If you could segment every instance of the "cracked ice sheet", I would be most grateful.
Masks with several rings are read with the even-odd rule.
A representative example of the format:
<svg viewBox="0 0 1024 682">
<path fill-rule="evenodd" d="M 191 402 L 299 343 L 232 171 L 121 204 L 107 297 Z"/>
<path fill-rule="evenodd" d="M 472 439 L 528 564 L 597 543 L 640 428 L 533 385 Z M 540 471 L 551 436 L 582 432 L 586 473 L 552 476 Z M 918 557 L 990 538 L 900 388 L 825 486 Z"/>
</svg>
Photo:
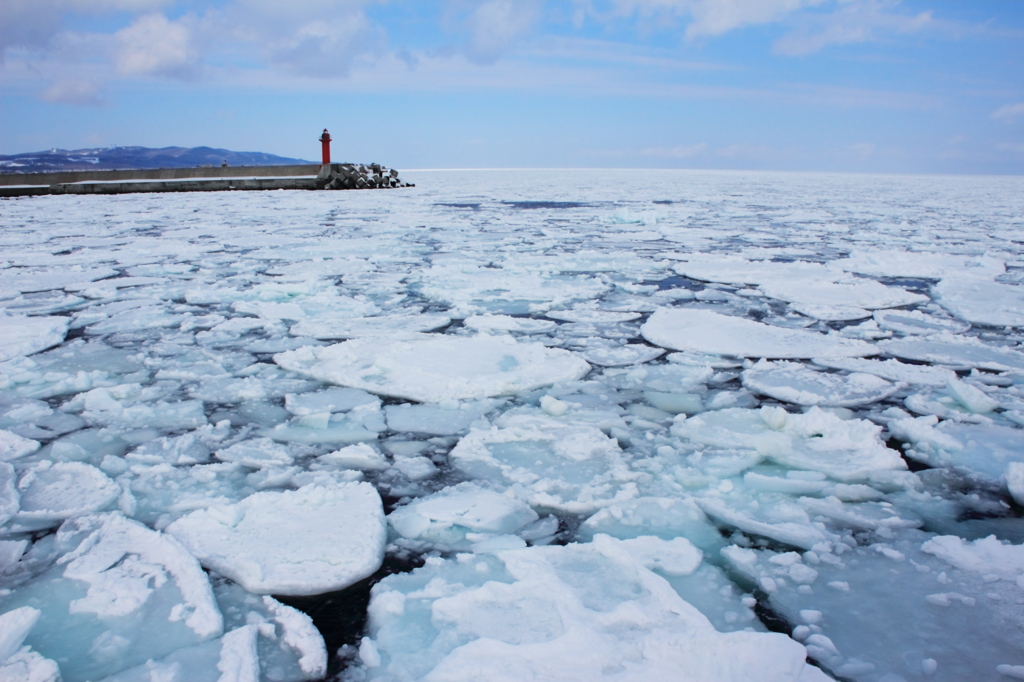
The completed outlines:
<svg viewBox="0 0 1024 682">
<path fill-rule="evenodd" d="M 748 632 L 718 633 L 704 615 L 679 597 L 657 571 L 690 574 L 699 564 L 699 553 L 683 539 L 676 544 L 651 537 L 622 541 L 598 535 L 592 543 L 495 552 L 492 556 L 463 554 L 452 560 L 432 559 L 413 573 L 386 577 L 371 593 L 369 632 L 359 649 L 367 680 L 505 680 L 674 679 L 682 668 L 695 679 L 789 681 L 823 681 L 829 678 L 806 664 L 804 647 L 780 634 Z"/>
</svg>

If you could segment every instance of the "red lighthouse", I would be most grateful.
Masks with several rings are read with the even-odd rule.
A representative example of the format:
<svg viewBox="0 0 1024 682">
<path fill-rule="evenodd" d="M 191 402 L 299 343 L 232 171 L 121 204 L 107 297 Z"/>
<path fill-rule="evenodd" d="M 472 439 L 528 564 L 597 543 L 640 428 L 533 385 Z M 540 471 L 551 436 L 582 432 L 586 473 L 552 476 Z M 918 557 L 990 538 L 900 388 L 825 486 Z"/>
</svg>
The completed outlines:
<svg viewBox="0 0 1024 682">
<path fill-rule="evenodd" d="M 322 144 L 322 165 L 328 165 L 331 163 L 330 156 L 330 146 L 331 138 L 326 127 L 319 139 Z"/>
</svg>

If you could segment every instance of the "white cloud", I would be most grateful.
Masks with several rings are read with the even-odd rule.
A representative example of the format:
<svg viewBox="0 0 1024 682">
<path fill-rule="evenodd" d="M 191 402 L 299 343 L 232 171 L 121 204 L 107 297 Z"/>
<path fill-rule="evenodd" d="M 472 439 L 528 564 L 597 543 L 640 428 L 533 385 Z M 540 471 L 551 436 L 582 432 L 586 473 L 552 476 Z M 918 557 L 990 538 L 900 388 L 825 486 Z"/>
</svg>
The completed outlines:
<svg viewBox="0 0 1024 682">
<path fill-rule="evenodd" d="M 1009 120 L 1024 116 L 1024 102 L 1019 102 L 1017 103 L 1004 105 L 991 114 L 993 119 L 1002 120 Z"/>
<path fill-rule="evenodd" d="M 118 72 L 129 75 L 148 75 L 184 77 L 194 74 L 199 62 L 199 54 L 193 42 L 191 22 L 187 19 L 171 22 L 161 14 L 149 14 L 138 19 L 129 26 L 117 32 L 115 38 L 117 42 L 116 65 Z"/>
<path fill-rule="evenodd" d="M 100 96 L 99 89 L 94 83 L 80 80 L 59 80 L 44 91 L 40 95 L 43 100 L 49 102 L 82 106 L 99 106 L 105 104 L 104 99 Z"/>
<path fill-rule="evenodd" d="M 487 0 L 474 9 L 466 21 L 466 25 L 471 35 L 468 47 L 468 56 L 477 63 L 488 64 L 496 62 L 501 55 L 510 49 L 515 42 L 530 32 L 539 16 L 539 8 L 536 2 L 529 0 Z"/>
<path fill-rule="evenodd" d="M 815 53 L 828 46 L 861 43 L 876 40 L 888 35 L 913 33 L 924 28 L 934 21 L 930 12 L 922 12 L 915 15 L 902 14 L 894 11 L 900 0 L 846 0 L 843 7 L 833 13 L 803 17 L 800 26 L 775 42 L 773 48 L 776 53 L 791 56 L 802 56 Z"/>
<path fill-rule="evenodd" d="M 691 145 L 681 145 L 673 147 L 649 147 L 641 150 L 641 154 L 645 156 L 661 158 L 689 158 L 701 155 L 707 150 L 707 144 L 702 143 Z"/>
<path fill-rule="evenodd" d="M 0 60 L 7 50 L 13 48 L 41 49 L 63 29 L 63 16 L 68 13 L 87 15 L 101 15 L 105 13 L 122 11 L 131 12 L 152 11 L 170 3 L 173 0 L 1 0 L 0 5 Z"/>
<path fill-rule="evenodd" d="M 777 21 L 786 15 L 806 7 L 822 4 L 826 0 L 700 0 L 694 3 L 691 12 L 694 21 L 686 28 L 686 38 L 692 38 L 702 36 L 719 36 L 742 26 L 770 23 Z"/>
</svg>

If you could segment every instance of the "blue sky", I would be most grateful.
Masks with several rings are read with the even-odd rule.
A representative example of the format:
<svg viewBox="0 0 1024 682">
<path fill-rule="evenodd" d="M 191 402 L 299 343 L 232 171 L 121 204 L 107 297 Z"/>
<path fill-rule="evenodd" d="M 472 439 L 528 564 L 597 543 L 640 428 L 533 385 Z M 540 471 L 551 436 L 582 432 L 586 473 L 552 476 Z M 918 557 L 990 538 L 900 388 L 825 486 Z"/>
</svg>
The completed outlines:
<svg viewBox="0 0 1024 682">
<path fill-rule="evenodd" d="M 0 10 L 0 153 L 116 145 L 220 147 L 317 159 L 319 130 L 331 129 L 335 160 L 378 161 L 399 168 L 529 167 L 702 168 L 917 173 L 1024 173 L 1024 0 L 222 0 L 1 0 Z"/>
</svg>

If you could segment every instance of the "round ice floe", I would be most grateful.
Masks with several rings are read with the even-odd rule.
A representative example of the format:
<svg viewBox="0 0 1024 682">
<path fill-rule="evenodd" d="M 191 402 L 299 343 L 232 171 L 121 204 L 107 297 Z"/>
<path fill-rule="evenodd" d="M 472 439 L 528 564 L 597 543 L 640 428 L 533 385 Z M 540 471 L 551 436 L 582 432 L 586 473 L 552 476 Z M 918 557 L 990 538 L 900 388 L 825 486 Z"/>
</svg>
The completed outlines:
<svg viewBox="0 0 1024 682">
<path fill-rule="evenodd" d="M 382 563 L 386 537 L 385 522 L 380 497 L 371 485 L 364 483 L 342 483 L 327 487 L 308 485 L 295 491 L 255 493 L 236 504 L 197 511 L 172 523 L 166 531 L 182 542 L 203 565 L 231 578 L 251 592 L 291 595 L 312 595 L 342 589 L 374 573 Z"/>
<path fill-rule="evenodd" d="M 234 462 L 247 467 L 256 468 L 287 465 L 293 463 L 293 457 L 286 447 L 268 438 L 255 438 L 237 443 L 229 447 L 216 451 L 215 456 L 219 459 L 226 462 Z"/>
<path fill-rule="evenodd" d="M 724 257 L 705 255 L 694 255 L 689 262 L 674 265 L 673 269 L 678 274 L 698 280 L 731 284 L 759 284 L 779 279 L 819 279 L 831 277 L 832 273 L 823 264 L 799 261 L 793 262 L 751 261 L 734 257 Z"/>
<path fill-rule="evenodd" d="M 826 368 L 845 370 L 850 372 L 871 374 L 895 382 L 900 382 L 913 385 L 945 386 L 951 378 L 956 378 L 955 372 L 946 368 L 906 364 L 894 359 L 884 360 L 857 358 L 813 358 L 814 363 Z"/>
<path fill-rule="evenodd" d="M 851 306 L 870 310 L 895 307 L 926 302 L 929 300 L 927 296 L 888 286 L 872 280 L 863 280 L 850 283 L 839 283 L 831 281 L 787 281 L 769 282 L 760 286 L 761 291 L 770 297 L 799 305 L 826 306 Z"/>
<path fill-rule="evenodd" d="M 842 375 L 812 370 L 798 363 L 761 361 L 742 373 L 742 383 L 751 391 L 772 397 L 782 401 L 802 405 L 815 405 L 837 407 L 850 407 L 864 405 L 882 400 L 897 391 L 899 387 L 875 375 L 862 373 Z"/>
<path fill-rule="evenodd" d="M 45 316 L 33 317 L 18 315 L 10 315 L 0 309 L 0 363 L 21 356 L 30 355 L 63 342 L 70 322 L 70 318 Z"/>
<path fill-rule="evenodd" d="M 924 338 L 904 338 L 881 341 L 877 343 L 877 348 L 883 353 L 908 360 L 930 362 L 960 368 L 978 368 L 1001 371 L 1024 370 L 1024 353 L 1006 348 L 991 346 L 974 338 L 944 334 L 937 334 Z"/>
<path fill-rule="evenodd" d="M 402 333 L 423 332 L 432 331 L 446 326 L 452 321 L 448 316 L 436 314 L 422 314 L 418 315 L 396 315 L 373 317 L 342 317 L 332 318 L 324 316 L 301 320 L 290 328 L 289 333 L 295 336 L 306 336 L 319 339 L 347 339 L 382 335 L 389 336 Z"/>
<path fill-rule="evenodd" d="M 43 461 L 25 472 L 19 480 L 20 510 L 12 522 L 12 529 L 24 531 L 55 527 L 65 519 L 101 510 L 111 505 L 121 492 L 119 486 L 96 467 L 79 462 L 57 462 Z"/>
<path fill-rule="evenodd" d="M 824 321 L 840 321 L 857 320 L 871 317 L 871 311 L 856 306 L 836 305 L 823 305 L 804 303 L 793 303 L 791 308 L 805 316 Z"/>
<path fill-rule="evenodd" d="M 0 525 L 4 524 L 14 516 L 18 511 L 20 507 L 20 497 L 16 486 L 17 476 L 13 467 L 9 464 L 5 462 L 0 462 Z"/>
<path fill-rule="evenodd" d="M 605 367 L 616 367 L 642 364 L 655 359 L 664 354 L 665 350 L 642 344 L 628 344 L 620 346 L 588 348 L 581 353 L 586 360 L 592 364 Z"/>
<path fill-rule="evenodd" d="M 467 550 L 477 543 L 495 535 L 512 534 L 522 527 L 538 519 L 538 515 L 525 503 L 512 497 L 482 488 L 474 483 L 466 482 L 414 501 L 393 511 L 388 517 L 389 524 L 403 538 L 436 544 L 452 550 Z"/>
<path fill-rule="evenodd" d="M 672 434 L 695 443 L 722 449 L 743 449 L 755 451 L 779 464 L 795 469 L 818 471 L 840 481 L 863 479 L 880 470 L 905 469 L 906 465 L 898 453 L 886 447 L 879 438 L 882 427 L 865 420 L 853 419 L 843 420 L 814 406 L 805 414 L 791 414 L 779 407 L 763 407 L 758 410 L 734 408 L 704 413 L 673 425 Z"/>
<path fill-rule="evenodd" d="M 625 465 L 618 443 L 593 426 L 564 423 L 551 418 L 529 415 L 505 416 L 500 423 L 501 427 L 488 430 L 472 429 L 449 454 L 453 465 L 468 476 L 513 487 L 517 495 L 533 506 L 564 510 L 573 513 L 591 512 L 615 497 L 625 483 L 635 478 Z"/>
<path fill-rule="evenodd" d="M 563 310 L 547 311 L 546 316 L 552 319 L 570 322 L 592 324 L 596 325 L 613 324 L 635 320 L 641 317 L 641 313 L 605 311 L 588 309 L 573 309 L 569 310 Z"/>
<path fill-rule="evenodd" d="M 31 439 L 25 438 L 7 430 L 0 429 L 0 461 L 8 461 L 16 459 L 32 453 L 39 449 L 41 443 Z"/>
<path fill-rule="evenodd" d="M 527 334 L 545 333 L 555 328 L 557 324 L 553 321 L 528 318 L 519 318 L 506 315 L 473 315 L 463 321 L 464 326 L 471 329 L 478 330 L 515 332 Z"/>
<path fill-rule="evenodd" d="M 803 330 L 786 329 L 700 309 L 659 309 L 640 329 L 642 335 L 651 343 L 675 350 L 690 350 L 719 355 L 783 359 L 823 356 L 856 357 L 877 354 L 873 345 L 864 342 L 836 337 Z"/>
<path fill-rule="evenodd" d="M 994 258 L 981 256 L 975 257 L 943 253 L 911 252 L 890 249 L 883 251 L 856 251 L 848 258 L 836 261 L 832 264 L 846 271 L 877 277 L 911 277 L 929 279 L 940 279 L 952 272 L 967 272 L 977 276 L 996 276 L 1005 272 L 1004 261 Z"/>
<path fill-rule="evenodd" d="M 930 335 L 944 332 L 957 333 L 966 331 L 970 328 L 970 324 L 951 318 L 941 318 L 918 311 L 898 310 L 881 310 L 875 312 L 873 316 L 880 328 L 887 330 L 909 335 Z"/>
<path fill-rule="evenodd" d="M 378 394 L 425 402 L 472 399 L 515 394 L 559 382 L 579 379 L 591 369 L 586 362 L 565 350 L 549 349 L 538 343 L 519 343 L 510 337 L 499 336 L 458 337 L 442 335 L 415 335 L 392 341 L 381 339 L 359 339 L 323 348 L 305 348 L 273 356 L 280 366 L 323 381 L 362 389 Z"/>
<path fill-rule="evenodd" d="M 375 587 L 369 609 L 368 635 L 360 647 L 360 659 L 370 677 L 379 669 L 398 679 L 460 680 L 477 679 L 499 682 L 546 680 L 679 680 L 681 670 L 693 680 L 788 682 L 825 679 L 805 662 L 806 649 L 791 638 L 777 633 L 736 632 L 723 633 L 650 568 L 671 574 L 692 571 L 700 556 L 688 543 L 649 538 L 621 541 L 600 534 L 590 543 L 500 551 L 492 554 L 433 560 L 411 573 L 389 576 Z"/>
<path fill-rule="evenodd" d="M 941 280 L 932 290 L 937 302 L 958 318 L 974 324 L 994 326 L 1024 326 L 1024 286 L 1004 284 L 984 279 L 954 277 Z"/>
</svg>

